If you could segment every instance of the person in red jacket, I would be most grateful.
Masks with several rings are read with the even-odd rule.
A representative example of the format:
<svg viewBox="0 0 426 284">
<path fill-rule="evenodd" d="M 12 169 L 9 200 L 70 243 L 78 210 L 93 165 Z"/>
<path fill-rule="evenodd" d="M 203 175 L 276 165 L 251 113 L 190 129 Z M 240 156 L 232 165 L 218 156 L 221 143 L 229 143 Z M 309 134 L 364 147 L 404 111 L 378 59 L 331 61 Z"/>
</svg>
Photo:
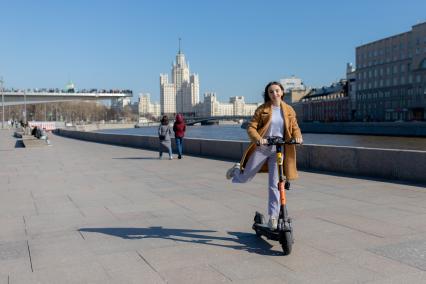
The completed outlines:
<svg viewBox="0 0 426 284">
<path fill-rule="evenodd" d="M 186 126 L 184 120 L 184 118 L 182 114 L 177 114 L 176 117 L 176 119 L 173 126 L 173 130 L 175 134 L 175 137 L 176 147 L 178 151 L 178 159 L 180 159 L 182 158 L 183 138 L 186 130 Z"/>
</svg>

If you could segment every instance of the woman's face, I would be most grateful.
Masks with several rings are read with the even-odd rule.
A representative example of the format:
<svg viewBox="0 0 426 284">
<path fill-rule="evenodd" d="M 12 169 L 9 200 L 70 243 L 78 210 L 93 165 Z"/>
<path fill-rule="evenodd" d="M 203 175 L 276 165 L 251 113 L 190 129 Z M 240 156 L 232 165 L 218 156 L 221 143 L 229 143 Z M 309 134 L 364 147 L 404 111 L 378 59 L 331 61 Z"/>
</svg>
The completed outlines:
<svg viewBox="0 0 426 284">
<path fill-rule="evenodd" d="M 270 86 L 269 85 L 268 92 L 269 97 L 273 103 L 277 103 L 281 102 L 283 94 L 283 92 L 279 85 L 276 85 L 274 84 Z"/>
</svg>

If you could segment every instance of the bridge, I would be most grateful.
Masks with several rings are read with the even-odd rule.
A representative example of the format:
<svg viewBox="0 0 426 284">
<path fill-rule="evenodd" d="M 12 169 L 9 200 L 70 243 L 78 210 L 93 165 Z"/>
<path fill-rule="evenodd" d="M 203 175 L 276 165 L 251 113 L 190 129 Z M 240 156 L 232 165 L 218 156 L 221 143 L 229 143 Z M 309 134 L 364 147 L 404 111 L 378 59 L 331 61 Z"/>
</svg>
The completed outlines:
<svg viewBox="0 0 426 284">
<path fill-rule="evenodd" d="M 2 92 L 1 103 L 2 106 L 14 105 L 33 104 L 45 103 L 54 102 L 60 102 L 78 100 L 96 100 L 117 99 L 129 97 L 133 95 L 131 91 L 119 91 L 115 92 L 111 91 L 105 92 L 77 92 L 73 93 L 61 92 L 40 92 L 32 91 L 28 92 L 20 90 L 18 91 L 9 91 L 5 90 L 7 91 Z"/>
<path fill-rule="evenodd" d="M 251 118 L 253 116 L 236 115 L 232 116 L 220 116 L 200 117 L 185 117 L 186 123 L 189 126 L 197 124 L 205 125 L 208 124 L 212 124 L 216 123 L 220 120 L 239 120 L 241 119 L 246 120 Z"/>
</svg>

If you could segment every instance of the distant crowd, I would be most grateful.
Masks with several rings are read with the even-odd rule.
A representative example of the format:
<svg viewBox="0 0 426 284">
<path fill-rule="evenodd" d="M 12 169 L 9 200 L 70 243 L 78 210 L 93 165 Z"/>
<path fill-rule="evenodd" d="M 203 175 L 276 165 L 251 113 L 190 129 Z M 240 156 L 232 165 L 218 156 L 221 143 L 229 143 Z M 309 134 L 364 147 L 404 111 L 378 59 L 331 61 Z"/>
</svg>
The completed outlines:
<svg viewBox="0 0 426 284">
<path fill-rule="evenodd" d="M 47 88 L 21 89 L 17 89 L 11 88 L 13 89 L 3 89 L 3 92 L 14 93 L 26 92 L 27 93 L 106 93 L 123 94 L 127 94 L 132 95 L 132 90 L 124 89 L 125 90 L 119 89 L 68 89 L 68 90 L 56 88 Z"/>
</svg>

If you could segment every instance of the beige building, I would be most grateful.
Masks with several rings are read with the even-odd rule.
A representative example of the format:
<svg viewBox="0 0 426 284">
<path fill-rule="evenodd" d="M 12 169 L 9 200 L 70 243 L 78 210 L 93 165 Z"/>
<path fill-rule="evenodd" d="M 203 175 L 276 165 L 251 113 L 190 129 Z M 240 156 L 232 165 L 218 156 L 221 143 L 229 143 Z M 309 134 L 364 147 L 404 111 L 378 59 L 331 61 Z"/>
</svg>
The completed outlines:
<svg viewBox="0 0 426 284">
<path fill-rule="evenodd" d="M 356 48 L 356 89 L 355 104 L 353 116 L 357 120 L 380 121 L 413 120 L 426 120 L 426 22 L 412 26 L 410 31 L 385 38 L 360 46 Z"/>
<path fill-rule="evenodd" d="M 301 79 L 294 76 L 292 76 L 289 78 L 280 79 L 280 83 L 281 83 L 284 89 L 284 101 L 288 104 L 292 105 L 300 101 L 308 92 L 306 87 Z"/>
<path fill-rule="evenodd" d="M 284 101 L 288 104 L 293 105 L 296 103 L 300 102 L 304 96 L 305 96 L 311 91 L 309 90 L 303 89 L 305 90 L 298 89 L 295 89 L 291 90 L 287 93 L 284 94 Z"/>
<path fill-rule="evenodd" d="M 161 113 L 164 114 L 172 114 L 176 113 L 176 101 L 175 86 L 173 83 L 169 83 L 167 74 L 160 74 L 160 99 Z"/>
<path fill-rule="evenodd" d="M 140 115 L 144 115 L 149 113 L 150 98 L 150 94 L 141 94 L 143 93 L 139 94 L 138 112 Z"/>
<path fill-rule="evenodd" d="M 139 96 L 139 101 L 138 105 L 139 115 L 141 117 L 149 115 L 156 117 L 160 117 L 161 112 L 160 105 L 160 104 L 155 102 L 151 104 L 150 95 L 151 94 L 142 94 L 142 92 Z"/>
<path fill-rule="evenodd" d="M 244 97 L 242 96 L 237 96 L 233 97 L 230 97 L 230 101 L 229 99 L 230 104 L 232 104 L 233 108 L 233 114 L 236 115 L 243 115 L 245 103 L 244 101 Z"/>
<path fill-rule="evenodd" d="M 216 93 L 212 92 L 204 93 L 204 101 L 198 104 L 195 110 L 197 116 L 207 117 L 216 116 L 249 116 L 253 115 L 255 110 L 261 103 L 249 104 L 245 103 L 243 96 L 231 97 L 228 103 L 219 102 L 217 99 Z"/>
</svg>

